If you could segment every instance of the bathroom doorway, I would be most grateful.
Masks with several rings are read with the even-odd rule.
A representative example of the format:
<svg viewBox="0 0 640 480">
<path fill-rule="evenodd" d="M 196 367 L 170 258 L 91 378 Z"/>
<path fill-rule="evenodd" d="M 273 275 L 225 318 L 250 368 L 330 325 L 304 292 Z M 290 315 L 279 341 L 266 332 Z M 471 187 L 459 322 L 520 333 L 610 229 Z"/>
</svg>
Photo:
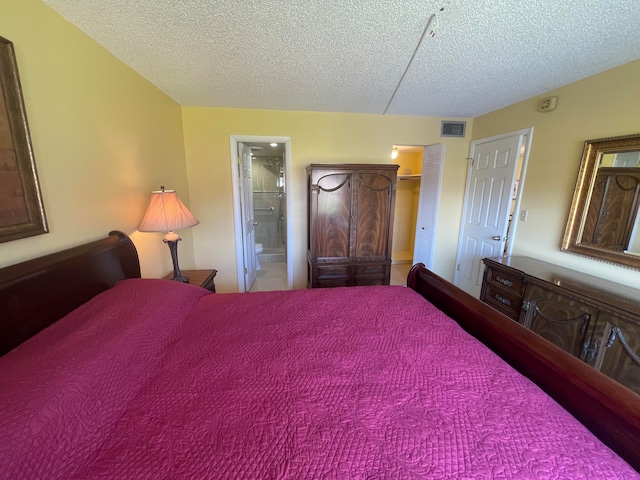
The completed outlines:
<svg viewBox="0 0 640 480">
<path fill-rule="evenodd" d="M 291 212 L 287 181 L 290 177 L 290 138 L 283 137 L 231 136 L 231 142 L 234 202 L 234 214 L 236 229 L 236 250 L 238 270 L 238 288 L 239 292 L 293 289 L 293 273 L 290 244 L 292 231 L 289 212 Z M 251 151 L 251 165 L 243 165 L 243 156 L 240 151 Z M 253 235 L 245 235 L 246 221 L 250 221 Z M 245 178 L 249 174 L 250 180 Z"/>
</svg>

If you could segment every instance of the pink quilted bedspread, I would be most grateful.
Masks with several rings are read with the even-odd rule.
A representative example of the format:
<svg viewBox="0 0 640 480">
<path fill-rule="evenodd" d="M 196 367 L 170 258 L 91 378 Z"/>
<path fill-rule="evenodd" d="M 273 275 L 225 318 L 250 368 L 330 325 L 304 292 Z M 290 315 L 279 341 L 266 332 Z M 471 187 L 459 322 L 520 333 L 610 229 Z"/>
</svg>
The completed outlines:
<svg viewBox="0 0 640 480">
<path fill-rule="evenodd" d="M 211 294 L 199 288 L 166 281 L 137 279 L 121 282 L 0 360 L 0 477 L 8 479 L 206 479 L 210 478 L 267 479 L 531 479 L 636 479 L 639 475 L 540 390 L 411 290 L 401 287 L 367 287 L 246 294 Z"/>
</svg>

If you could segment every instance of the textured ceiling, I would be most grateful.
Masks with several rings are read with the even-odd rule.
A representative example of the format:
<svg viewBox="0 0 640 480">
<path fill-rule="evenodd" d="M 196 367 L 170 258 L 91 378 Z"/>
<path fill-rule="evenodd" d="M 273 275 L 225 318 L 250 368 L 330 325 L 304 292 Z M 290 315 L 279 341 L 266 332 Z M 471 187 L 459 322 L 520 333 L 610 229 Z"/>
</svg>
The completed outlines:
<svg viewBox="0 0 640 480">
<path fill-rule="evenodd" d="M 393 0 L 43 0 L 48 5 L 182 105 L 316 111 L 463 117 L 473 117 L 640 58 L 640 3 L 636 0 Z M 391 103 L 389 103 L 431 16 L 436 13 L 434 37 L 426 35 Z"/>
</svg>

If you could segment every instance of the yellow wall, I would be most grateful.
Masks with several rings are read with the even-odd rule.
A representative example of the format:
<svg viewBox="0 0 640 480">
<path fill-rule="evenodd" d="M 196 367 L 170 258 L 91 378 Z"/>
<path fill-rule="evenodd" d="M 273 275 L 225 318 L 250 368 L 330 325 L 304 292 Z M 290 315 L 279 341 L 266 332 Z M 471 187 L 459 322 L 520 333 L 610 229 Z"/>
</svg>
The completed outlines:
<svg viewBox="0 0 640 480">
<path fill-rule="evenodd" d="M 436 272 L 452 280 L 470 139 L 440 138 L 440 118 L 182 107 L 38 0 L 0 0 L 0 34 L 14 42 L 32 140 L 50 233 L 0 244 L 0 267 L 102 237 L 111 229 L 120 229 L 131 235 L 138 247 L 144 276 L 160 277 L 172 269 L 161 234 L 143 234 L 135 231 L 152 190 L 162 184 L 175 190 L 201 221 L 199 226 L 180 232 L 184 240 L 180 245 L 181 267 L 215 267 L 220 271 L 216 280 L 223 292 L 237 289 L 229 135 L 289 136 L 292 140 L 292 174 L 290 194 L 293 202 L 295 288 L 304 287 L 306 276 L 306 201 L 305 166 L 311 163 L 390 163 L 391 145 L 423 145 L 443 142 L 447 144 L 436 248 Z M 640 122 L 640 60 L 549 92 L 559 97 L 557 110 L 542 114 L 535 110 L 539 96 L 469 121 L 467 130 L 477 139 L 534 126 L 533 143 L 523 187 L 522 209 L 529 210 L 528 220 L 518 226 L 513 253 L 532 256 L 617 281 L 640 287 L 639 273 L 563 253 L 559 250 L 585 139 L 637 133 Z M 395 247 L 404 248 L 398 239 Z"/>
<path fill-rule="evenodd" d="M 236 291 L 237 285 L 230 149 L 230 135 L 291 136 L 292 154 L 292 177 L 288 194 L 292 196 L 293 245 L 294 271 L 294 288 L 306 287 L 306 166 L 311 163 L 391 163 L 390 154 L 392 145 L 417 145 L 443 142 L 447 143 L 443 183 L 443 196 L 436 247 L 438 252 L 434 270 L 449 279 L 453 278 L 459 218 L 463 199 L 469 143 L 468 139 L 439 138 L 440 118 L 304 112 L 185 107 L 183 111 L 186 156 L 192 212 L 201 220 L 201 224 L 193 229 L 196 267 L 215 267 L 219 271 L 215 285 L 221 291 Z"/>
<path fill-rule="evenodd" d="M 117 229 L 131 235 L 139 249 L 143 276 L 162 276 L 171 270 L 170 256 L 160 234 L 144 234 L 135 231 L 149 200 L 149 192 L 163 184 L 176 190 L 185 203 L 189 203 L 180 106 L 48 7 L 38 0 L 0 0 L 0 34 L 14 43 L 32 141 L 50 233 L 0 244 L 0 267 L 106 236 L 110 230 Z M 180 247 L 181 267 L 194 266 L 191 233 L 185 230 Z"/>
<path fill-rule="evenodd" d="M 472 138 L 477 139 L 534 126 L 533 140 L 525 180 L 521 208 L 529 211 L 527 221 L 519 223 L 514 245 L 514 254 L 530 256 L 614 281 L 640 287 L 640 273 L 631 270 L 560 252 L 560 247 L 576 181 L 584 142 L 589 139 L 638 133 L 640 129 L 640 61 L 636 61 L 474 119 Z M 536 108 L 539 99 L 550 95 L 558 95 L 558 105 L 556 110 L 546 113 L 537 113 Z"/>
</svg>

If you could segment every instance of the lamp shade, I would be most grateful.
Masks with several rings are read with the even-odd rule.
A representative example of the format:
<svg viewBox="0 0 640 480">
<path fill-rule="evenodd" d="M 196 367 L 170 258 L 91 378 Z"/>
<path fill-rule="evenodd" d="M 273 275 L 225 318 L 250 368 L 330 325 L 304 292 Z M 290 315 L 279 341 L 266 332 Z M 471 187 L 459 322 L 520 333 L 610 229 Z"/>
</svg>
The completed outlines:
<svg viewBox="0 0 640 480">
<path fill-rule="evenodd" d="M 144 217 L 138 228 L 139 231 L 146 232 L 169 232 L 197 225 L 199 222 L 180 200 L 174 190 L 166 190 L 162 189 L 163 190 L 151 192 L 151 197 L 150 202 Z"/>
</svg>

